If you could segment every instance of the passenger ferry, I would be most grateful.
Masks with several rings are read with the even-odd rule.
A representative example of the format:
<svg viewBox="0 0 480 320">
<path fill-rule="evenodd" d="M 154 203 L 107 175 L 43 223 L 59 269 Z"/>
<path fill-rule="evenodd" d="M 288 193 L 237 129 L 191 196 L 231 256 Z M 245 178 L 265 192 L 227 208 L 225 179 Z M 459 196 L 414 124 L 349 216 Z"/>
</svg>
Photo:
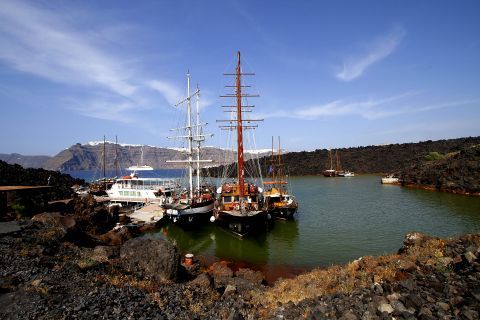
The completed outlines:
<svg viewBox="0 0 480 320">
<path fill-rule="evenodd" d="M 162 203 L 167 202 L 174 197 L 175 189 L 179 186 L 175 180 L 166 178 L 146 178 L 140 177 L 134 172 L 131 174 L 115 180 L 115 182 L 107 192 L 109 198 L 111 202 L 124 203 L 145 203 L 155 201 Z"/>
</svg>

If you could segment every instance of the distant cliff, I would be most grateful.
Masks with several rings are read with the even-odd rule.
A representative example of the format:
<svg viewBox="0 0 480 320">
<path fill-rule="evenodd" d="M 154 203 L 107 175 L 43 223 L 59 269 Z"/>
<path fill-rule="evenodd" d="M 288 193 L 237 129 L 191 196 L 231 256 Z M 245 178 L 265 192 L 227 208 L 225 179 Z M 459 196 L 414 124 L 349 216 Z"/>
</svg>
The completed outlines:
<svg viewBox="0 0 480 320">
<path fill-rule="evenodd" d="M 48 156 L 32 156 L 22 155 L 17 153 L 13 153 L 11 154 L 0 154 L 0 160 L 10 164 L 17 164 L 23 166 L 21 167 L 30 168 L 43 168 L 48 159 L 52 158 Z"/>
</svg>

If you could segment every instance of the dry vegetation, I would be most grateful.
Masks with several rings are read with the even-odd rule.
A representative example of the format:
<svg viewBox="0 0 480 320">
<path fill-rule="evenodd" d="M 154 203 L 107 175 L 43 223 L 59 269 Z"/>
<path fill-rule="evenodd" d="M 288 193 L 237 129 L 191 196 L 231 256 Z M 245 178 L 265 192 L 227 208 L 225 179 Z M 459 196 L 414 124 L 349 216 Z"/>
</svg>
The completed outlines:
<svg viewBox="0 0 480 320">
<path fill-rule="evenodd" d="M 296 303 L 304 299 L 315 298 L 323 295 L 339 293 L 349 294 L 356 288 L 365 287 L 384 281 L 402 281 L 405 275 L 402 271 L 420 268 L 424 266 L 433 266 L 437 268 L 445 268 L 449 263 L 443 259 L 445 251 L 445 241 L 440 239 L 429 239 L 420 246 L 409 247 L 404 253 L 376 257 L 366 256 L 342 266 L 334 266 L 324 269 L 317 269 L 292 279 L 284 279 L 279 281 L 271 288 L 264 292 L 255 292 L 255 301 L 267 307 L 273 307 L 277 302 L 286 303 L 290 301 Z"/>
</svg>

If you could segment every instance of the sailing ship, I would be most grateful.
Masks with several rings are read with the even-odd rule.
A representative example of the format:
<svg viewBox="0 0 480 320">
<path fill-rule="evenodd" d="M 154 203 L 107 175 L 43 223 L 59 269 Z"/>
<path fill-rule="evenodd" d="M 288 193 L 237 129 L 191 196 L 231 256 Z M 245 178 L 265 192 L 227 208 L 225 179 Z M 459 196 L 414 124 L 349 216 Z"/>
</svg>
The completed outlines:
<svg viewBox="0 0 480 320">
<path fill-rule="evenodd" d="M 207 135 L 202 132 L 202 128 L 207 124 L 200 122 L 200 90 L 198 89 L 192 94 L 190 94 L 190 74 L 187 72 L 187 97 L 183 100 L 176 104 L 176 106 L 186 104 L 187 114 L 186 126 L 181 128 L 171 129 L 173 131 L 184 131 L 186 135 L 180 136 L 188 142 L 187 151 L 188 160 L 168 160 L 167 163 L 181 163 L 187 166 L 188 172 L 188 189 L 184 188 L 180 195 L 171 203 L 166 203 L 162 205 L 167 215 L 173 222 L 184 225 L 190 225 L 205 221 L 210 217 L 214 206 L 214 193 L 215 187 L 201 183 L 200 171 L 201 169 L 200 163 L 212 162 L 212 160 L 204 160 L 200 159 L 201 145 Z M 192 123 L 191 99 L 196 96 L 196 124 Z M 196 186 L 194 186 L 193 178 L 194 164 L 196 164 Z M 194 153 L 194 142 L 196 145 L 196 160 L 193 159 Z M 168 137 L 174 139 L 179 137 Z"/>
<path fill-rule="evenodd" d="M 242 105 L 243 98 L 256 97 L 260 96 L 244 93 L 243 89 L 249 87 L 242 82 L 242 76 L 251 75 L 255 75 L 252 73 L 243 73 L 241 66 L 241 57 L 240 52 L 237 52 L 237 63 L 235 73 L 225 74 L 235 76 L 235 85 L 228 85 L 227 88 L 234 88 L 234 93 L 221 96 L 221 97 L 234 98 L 236 103 L 232 105 L 221 106 L 227 108 L 226 112 L 230 112 L 231 116 L 230 120 L 217 120 L 217 122 L 226 122 L 228 125 L 221 125 L 220 129 L 236 132 L 237 144 L 236 179 L 230 182 L 224 182 L 217 190 L 218 197 L 215 203 L 214 214 L 211 220 L 216 221 L 221 225 L 226 227 L 237 235 L 241 237 L 258 230 L 264 229 L 269 216 L 263 208 L 262 201 L 262 194 L 263 190 L 253 182 L 246 179 L 246 171 L 244 155 L 244 142 L 243 140 L 244 130 L 251 129 L 255 129 L 257 126 L 251 123 L 264 120 L 256 119 L 248 119 L 244 118 L 244 112 L 251 112 L 254 105 Z M 226 173 L 224 179 L 227 179 Z"/>
<path fill-rule="evenodd" d="M 102 161 L 103 177 L 95 180 L 90 183 L 88 187 L 87 193 L 96 196 L 103 196 L 107 195 L 107 190 L 111 188 L 115 181 L 115 178 L 107 178 L 106 175 L 106 139 L 104 135 Z M 116 155 L 115 160 L 115 164 L 117 164 L 117 141 L 115 144 L 115 153 Z"/>
<path fill-rule="evenodd" d="M 350 172 L 352 171 L 342 169 L 341 166 L 340 158 L 338 152 L 338 150 L 336 150 L 335 154 L 336 160 L 336 164 L 335 175 L 339 177 L 353 177 L 355 176 L 354 172 Z"/>
<path fill-rule="evenodd" d="M 265 181 L 263 185 L 266 185 L 264 193 L 264 201 L 265 209 L 275 218 L 284 220 L 293 218 L 294 215 L 298 208 L 298 204 L 293 195 L 289 194 L 288 187 L 288 183 L 285 179 L 283 173 L 281 160 L 280 137 L 278 142 L 278 152 L 275 157 L 273 146 L 273 136 L 272 138 L 272 153 L 270 162 L 269 173 L 271 173 L 271 181 Z"/>
<path fill-rule="evenodd" d="M 337 170 L 333 169 L 333 161 L 332 152 L 333 151 L 329 150 L 329 155 L 330 169 L 327 169 L 323 171 L 323 175 L 326 177 L 335 177 L 336 175 L 336 171 Z"/>
</svg>

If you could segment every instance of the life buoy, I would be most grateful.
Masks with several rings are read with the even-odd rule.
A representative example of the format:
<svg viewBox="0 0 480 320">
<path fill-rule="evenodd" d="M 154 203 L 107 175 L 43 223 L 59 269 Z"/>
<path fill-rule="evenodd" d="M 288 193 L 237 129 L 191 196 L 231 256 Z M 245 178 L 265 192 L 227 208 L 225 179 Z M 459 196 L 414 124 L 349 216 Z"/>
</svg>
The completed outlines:
<svg viewBox="0 0 480 320">
<path fill-rule="evenodd" d="M 252 184 L 250 184 L 249 189 L 250 193 L 254 193 L 255 191 L 255 186 Z"/>
<path fill-rule="evenodd" d="M 226 184 L 223 186 L 223 188 L 224 192 L 229 193 L 232 191 L 232 187 L 230 185 Z"/>
</svg>

